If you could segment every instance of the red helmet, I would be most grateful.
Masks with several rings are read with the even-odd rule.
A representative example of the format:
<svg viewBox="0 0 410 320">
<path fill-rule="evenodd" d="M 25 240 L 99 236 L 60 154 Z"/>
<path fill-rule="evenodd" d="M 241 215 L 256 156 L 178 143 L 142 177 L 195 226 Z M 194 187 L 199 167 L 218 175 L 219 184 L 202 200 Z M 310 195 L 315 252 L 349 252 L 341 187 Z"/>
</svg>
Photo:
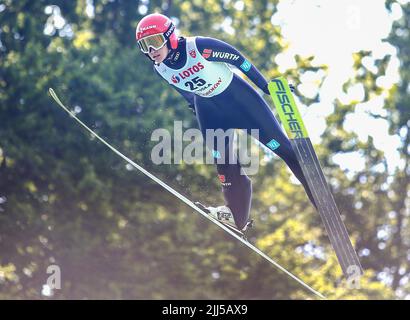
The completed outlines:
<svg viewBox="0 0 410 320">
<path fill-rule="evenodd" d="M 156 13 L 145 16 L 138 24 L 136 30 L 136 39 L 141 49 L 144 53 L 148 53 L 151 47 L 157 50 L 163 46 L 168 43 L 170 49 L 176 49 L 178 44 L 178 40 L 175 31 L 175 26 L 171 20 L 167 17 L 161 14 Z"/>
</svg>

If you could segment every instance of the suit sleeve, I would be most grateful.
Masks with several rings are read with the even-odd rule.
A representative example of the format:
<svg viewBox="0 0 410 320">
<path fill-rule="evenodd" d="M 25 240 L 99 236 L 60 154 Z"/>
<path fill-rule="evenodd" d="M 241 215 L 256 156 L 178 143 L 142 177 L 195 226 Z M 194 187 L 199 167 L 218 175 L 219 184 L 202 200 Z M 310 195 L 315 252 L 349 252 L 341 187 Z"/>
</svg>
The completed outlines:
<svg viewBox="0 0 410 320">
<path fill-rule="evenodd" d="M 196 37 L 196 45 L 203 57 L 209 61 L 222 62 L 227 63 L 236 67 L 244 73 L 257 87 L 261 89 L 264 93 L 269 94 L 268 86 L 268 82 L 255 66 L 246 59 L 243 54 L 239 52 L 236 48 L 229 44 L 223 41 L 214 38 L 206 37 Z"/>
</svg>

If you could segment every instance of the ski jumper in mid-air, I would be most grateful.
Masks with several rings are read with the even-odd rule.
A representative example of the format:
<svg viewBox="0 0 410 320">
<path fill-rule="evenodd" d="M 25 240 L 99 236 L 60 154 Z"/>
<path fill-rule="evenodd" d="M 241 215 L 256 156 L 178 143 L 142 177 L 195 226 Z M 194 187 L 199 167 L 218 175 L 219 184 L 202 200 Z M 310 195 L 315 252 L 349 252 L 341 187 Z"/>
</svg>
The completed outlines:
<svg viewBox="0 0 410 320">
<path fill-rule="evenodd" d="M 269 94 L 267 81 L 254 65 L 249 61 L 234 47 L 220 40 L 207 37 L 176 37 L 175 26 L 169 18 L 163 15 L 155 13 L 145 16 L 139 23 L 136 30 L 136 36 L 140 49 L 154 64 L 154 70 L 182 95 L 188 102 L 195 112 L 200 129 L 205 141 L 207 129 L 245 129 L 248 134 L 254 129 L 259 129 L 259 141 L 284 160 L 293 173 L 302 184 L 311 202 L 315 205 L 312 194 L 290 143 L 273 114 L 269 106 L 257 91 L 229 68 L 228 64 L 236 67 L 244 73 L 253 83 L 265 93 Z M 210 215 L 242 231 L 246 227 L 250 213 L 252 190 L 251 180 L 244 172 L 238 160 L 233 163 L 229 160 L 233 155 L 233 143 L 225 143 L 222 149 L 218 151 L 216 141 L 207 141 L 208 148 L 212 150 L 226 205 L 217 207 L 208 207 Z"/>
</svg>

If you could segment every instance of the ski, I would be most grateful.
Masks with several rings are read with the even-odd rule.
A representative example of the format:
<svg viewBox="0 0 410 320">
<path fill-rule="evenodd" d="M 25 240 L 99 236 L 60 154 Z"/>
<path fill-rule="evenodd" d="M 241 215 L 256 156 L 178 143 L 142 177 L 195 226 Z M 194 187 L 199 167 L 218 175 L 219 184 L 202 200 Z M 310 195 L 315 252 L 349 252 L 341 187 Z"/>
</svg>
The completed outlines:
<svg viewBox="0 0 410 320">
<path fill-rule="evenodd" d="M 289 86 L 285 78 L 280 77 L 269 82 L 268 88 L 281 121 L 290 140 L 298 160 L 312 193 L 320 215 L 331 243 L 333 247 L 344 274 L 348 279 L 353 276 L 362 274 L 363 272 L 358 256 L 354 249 L 333 197 L 322 170 L 316 154 L 295 102 Z"/>
<path fill-rule="evenodd" d="M 213 218 L 194 203 L 183 195 L 149 172 L 127 157 L 103 139 L 85 124 L 72 112 L 65 106 L 58 97 L 53 89 L 49 87 L 49 93 L 56 103 L 93 136 L 96 138 L 112 151 L 128 163 L 154 181 L 197 212 L 215 224 L 228 233 L 271 264 L 312 293 L 322 299 L 326 299 L 325 296 L 311 287 L 302 280 L 287 270 L 255 246 L 241 237 L 241 236 L 220 222 Z"/>
</svg>

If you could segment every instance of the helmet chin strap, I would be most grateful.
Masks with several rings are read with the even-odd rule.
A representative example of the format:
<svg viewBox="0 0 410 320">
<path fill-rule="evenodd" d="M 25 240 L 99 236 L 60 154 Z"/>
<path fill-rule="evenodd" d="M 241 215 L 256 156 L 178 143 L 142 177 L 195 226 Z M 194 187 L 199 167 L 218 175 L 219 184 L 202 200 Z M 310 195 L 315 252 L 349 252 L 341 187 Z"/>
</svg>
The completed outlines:
<svg viewBox="0 0 410 320">
<path fill-rule="evenodd" d="M 172 49 L 170 49 L 168 53 L 168 54 L 164 60 L 164 61 L 167 60 L 171 60 L 172 62 L 172 58 L 173 59 L 176 52 L 176 50 Z"/>
<path fill-rule="evenodd" d="M 178 48 L 180 48 L 180 47 L 179 43 L 176 49 L 174 49 L 172 48 L 169 42 L 168 41 L 167 46 L 169 50 L 167 57 L 163 60 L 169 60 L 171 64 L 175 64 L 179 57 L 179 54 L 177 57 L 176 55 L 178 52 Z M 178 44 L 180 40 L 184 39 L 183 37 L 179 37 L 178 40 Z"/>
</svg>

